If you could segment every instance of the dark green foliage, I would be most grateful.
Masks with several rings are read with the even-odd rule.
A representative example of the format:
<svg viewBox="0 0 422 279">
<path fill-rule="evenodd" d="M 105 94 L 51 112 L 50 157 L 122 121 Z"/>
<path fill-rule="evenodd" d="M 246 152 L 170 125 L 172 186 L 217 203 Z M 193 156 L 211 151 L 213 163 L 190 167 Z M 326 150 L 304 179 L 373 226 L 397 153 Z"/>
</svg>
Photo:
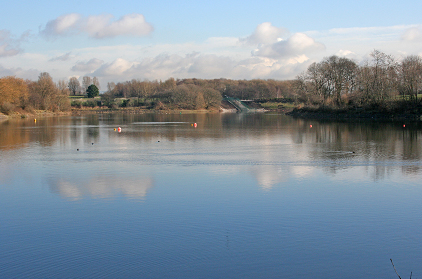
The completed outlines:
<svg viewBox="0 0 422 279">
<path fill-rule="evenodd" d="M 93 84 L 91 84 L 87 89 L 87 97 L 89 98 L 93 98 L 99 95 L 99 90 L 97 86 Z"/>
<path fill-rule="evenodd" d="M 88 107 L 94 108 L 95 107 L 99 104 L 98 103 L 95 99 L 89 99 L 83 103 L 83 106 Z"/>
<path fill-rule="evenodd" d="M 130 101 L 130 99 L 123 99 L 120 104 L 120 107 L 128 107 L 128 105 Z"/>
<path fill-rule="evenodd" d="M 82 102 L 79 100 L 73 100 L 71 103 L 72 108 L 73 107 L 80 108 L 82 107 Z"/>
<path fill-rule="evenodd" d="M 109 107 L 107 108 L 112 108 L 112 107 L 114 103 L 114 98 L 110 93 L 106 93 L 101 95 L 101 99 L 102 105 Z"/>
</svg>

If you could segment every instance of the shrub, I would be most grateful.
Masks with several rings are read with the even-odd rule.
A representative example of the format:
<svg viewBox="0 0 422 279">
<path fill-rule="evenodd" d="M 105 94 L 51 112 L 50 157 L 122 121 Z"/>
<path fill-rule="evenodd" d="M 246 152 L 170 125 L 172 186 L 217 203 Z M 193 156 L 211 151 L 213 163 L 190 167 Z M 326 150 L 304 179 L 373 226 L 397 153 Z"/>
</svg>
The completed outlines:
<svg viewBox="0 0 422 279">
<path fill-rule="evenodd" d="M 83 103 L 83 106 L 88 107 L 89 107 L 93 108 L 97 106 L 97 101 L 94 99 L 89 99 Z"/>
<path fill-rule="evenodd" d="M 82 107 L 82 102 L 79 100 L 73 100 L 71 103 L 72 108 L 73 107 L 80 108 Z"/>
<path fill-rule="evenodd" d="M 16 107 L 15 105 L 8 102 L 3 103 L 0 107 L 0 112 L 2 112 L 2 113 L 7 115 L 14 111 L 15 107 Z"/>
</svg>

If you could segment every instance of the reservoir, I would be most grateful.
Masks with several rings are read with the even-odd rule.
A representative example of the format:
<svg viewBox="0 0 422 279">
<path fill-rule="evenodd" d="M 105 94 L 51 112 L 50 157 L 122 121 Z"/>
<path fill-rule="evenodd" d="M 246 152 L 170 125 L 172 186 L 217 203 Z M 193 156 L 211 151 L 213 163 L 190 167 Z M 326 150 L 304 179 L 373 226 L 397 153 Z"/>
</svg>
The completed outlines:
<svg viewBox="0 0 422 279">
<path fill-rule="evenodd" d="M 0 278 L 398 278 L 391 263 L 390 258 L 402 278 L 422 276 L 422 125 L 418 122 L 341 122 L 302 120 L 274 113 L 241 114 L 208 113 L 140 114 L 116 113 L 34 118 L 4 120 L 0 122 Z"/>
</svg>

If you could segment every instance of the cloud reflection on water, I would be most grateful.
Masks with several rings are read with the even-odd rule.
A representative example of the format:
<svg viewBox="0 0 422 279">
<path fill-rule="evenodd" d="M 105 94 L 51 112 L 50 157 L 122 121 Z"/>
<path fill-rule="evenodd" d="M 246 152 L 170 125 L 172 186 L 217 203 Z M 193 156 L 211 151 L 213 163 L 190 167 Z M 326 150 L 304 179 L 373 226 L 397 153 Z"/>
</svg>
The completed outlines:
<svg viewBox="0 0 422 279">
<path fill-rule="evenodd" d="M 88 181 L 80 183 L 68 179 L 60 178 L 49 181 L 49 186 L 51 191 L 58 194 L 63 197 L 72 200 L 77 200 L 88 197 L 93 198 L 110 198 L 119 195 L 134 199 L 142 199 L 146 197 L 148 191 L 154 187 L 154 180 L 150 177 L 128 177 L 130 178 L 115 176 L 117 177 L 91 177 Z"/>
</svg>

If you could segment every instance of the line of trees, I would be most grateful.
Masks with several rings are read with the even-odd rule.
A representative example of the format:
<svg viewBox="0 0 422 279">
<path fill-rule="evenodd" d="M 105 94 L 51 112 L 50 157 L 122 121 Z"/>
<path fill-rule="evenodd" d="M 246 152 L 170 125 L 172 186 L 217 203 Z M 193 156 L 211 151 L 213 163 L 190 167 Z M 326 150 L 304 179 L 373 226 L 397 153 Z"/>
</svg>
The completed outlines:
<svg viewBox="0 0 422 279">
<path fill-rule="evenodd" d="M 30 111 L 34 109 L 53 111 L 65 111 L 70 109 L 70 102 L 68 98 L 68 91 L 63 80 L 56 85 L 48 73 L 44 72 L 39 75 L 39 76 L 37 81 L 31 81 L 11 76 L 0 78 L 0 112 L 6 114 L 10 114 L 11 112 L 23 110 Z"/>
<path fill-rule="evenodd" d="M 116 83 L 112 82 L 107 84 L 107 93 L 120 98 L 138 97 L 140 98 L 174 91 L 181 86 L 186 86 L 191 88 L 191 90 L 195 90 L 199 88 L 203 90 L 209 88 L 217 91 L 222 94 L 241 99 L 269 99 L 293 97 L 295 93 L 293 85 L 293 81 L 261 80 L 262 79 L 246 80 L 214 79 L 207 80 L 205 79 L 178 79 L 170 78 L 165 81 L 142 81 L 134 79 L 130 81 Z"/>
<path fill-rule="evenodd" d="M 24 80 L 13 76 L 9 76 L 0 78 L 0 112 L 6 114 L 16 111 L 48 110 L 49 111 L 66 111 L 71 109 L 71 103 L 68 96 L 73 95 L 86 95 L 89 99 L 99 95 L 99 82 L 97 78 L 85 76 L 82 79 L 82 86 L 76 77 L 69 78 L 69 81 L 59 80 L 56 84 L 48 72 L 42 72 L 39 76 L 37 81 Z"/>
<path fill-rule="evenodd" d="M 100 86 L 99 81 L 97 77 L 92 78 L 88 76 L 84 76 L 82 79 L 82 85 L 79 81 L 77 77 L 71 77 L 68 82 L 67 86 L 69 91 L 69 94 L 74 96 L 79 95 L 87 95 L 88 93 L 88 89 L 91 85 L 95 85 L 99 93 Z"/>
<path fill-rule="evenodd" d="M 331 56 L 318 63 L 314 63 L 309 66 L 306 72 L 298 76 L 295 82 L 295 89 L 301 101 L 311 104 L 342 106 L 351 105 L 371 105 L 384 103 L 391 100 L 395 101 L 400 99 L 417 103 L 420 101 L 417 95 L 422 93 L 422 58 L 415 55 L 406 56 L 400 63 L 392 56 L 375 49 L 370 55 L 370 59 L 359 65 L 354 61 L 347 58 L 342 58 L 335 56 Z"/>
<path fill-rule="evenodd" d="M 177 79 L 171 78 L 165 81 L 142 81 L 134 79 L 130 81 L 115 83 L 107 83 L 107 93 L 102 95 L 103 100 L 108 100 L 117 98 L 121 98 L 131 100 L 125 105 L 132 106 L 143 106 L 159 108 L 198 109 L 208 109 L 219 108 L 223 96 L 228 96 L 243 99 L 266 99 L 289 98 L 293 100 L 294 96 L 294 90 L 293 81 L 259 80 L 245 80 L 213 79 L 209 80 L 201 79 Z"/>
</svg>

